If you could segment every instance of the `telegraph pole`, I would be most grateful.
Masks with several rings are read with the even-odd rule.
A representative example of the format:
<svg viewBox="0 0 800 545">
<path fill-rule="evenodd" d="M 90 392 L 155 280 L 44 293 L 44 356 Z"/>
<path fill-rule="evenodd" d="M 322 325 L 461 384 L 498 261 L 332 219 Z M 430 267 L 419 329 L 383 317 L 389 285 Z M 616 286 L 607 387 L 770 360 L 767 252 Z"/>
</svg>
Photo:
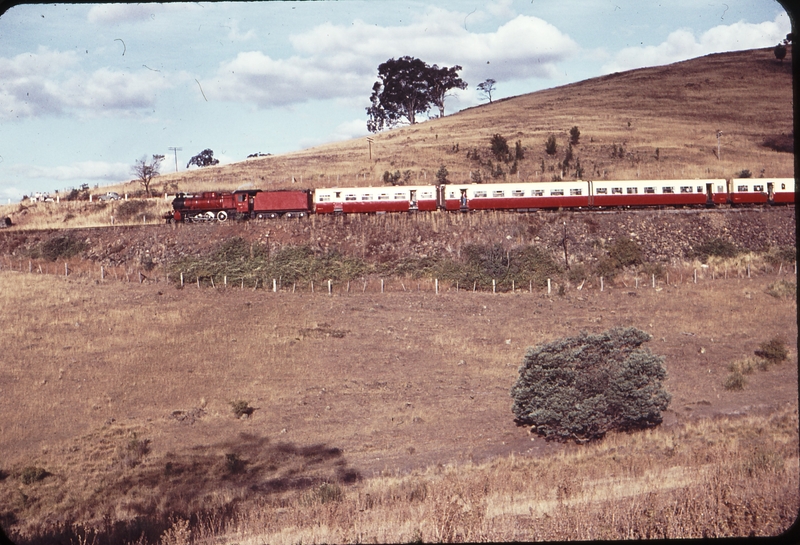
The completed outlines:
<svg viewBox="0 0 800 545">
<path fill-rule="evenodd" d="M 373 138 L 369 137 L 367 137 L 368 144 L 369 148 L 369 156 L 370 162 L 372 159 L 372 148 Z"/>
<path fill-rule="evenodd" d="M 716 134 L 717 139 L 718 143 L 718 152 L 717 154 L 718 160 L 721 160 L 720 153 L 720 140 L 723 133 L 721 132 L 723 131 L 718 130 Z"/>
<path fill-rule="evenodd" d="M 175 158 L 175 168 L 176 172 L 178 171 L 177 156 L 177 151 L 182 151 L 182 147 L 170 147 L 167 149 L 174 152 Z"/>
</svg>

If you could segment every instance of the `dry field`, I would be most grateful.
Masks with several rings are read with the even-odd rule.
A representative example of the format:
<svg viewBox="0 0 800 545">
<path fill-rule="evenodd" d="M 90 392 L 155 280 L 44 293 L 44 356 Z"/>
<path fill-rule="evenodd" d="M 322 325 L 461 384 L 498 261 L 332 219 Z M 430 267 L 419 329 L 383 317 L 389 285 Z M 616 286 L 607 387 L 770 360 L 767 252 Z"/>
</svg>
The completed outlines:
<svg viewBox="0 0 800 545">
<path fill-rule="evenodd" d="M 529 539 L 620 537 L 775 534 L 788 527 L 798 511 L 796 301 L 766 294 L 774 275 L 645 288 L 609 286 L 549 297 L 540 291 L 509 294 L 405 292 L 295 293 L 131 283 L 6 271 L 0 273 L 2 367 L 0 371 L 0 514 L 22 543 L 44 543 L 58 535 L 80 539 L 71 523 L 95 524 L 100 541 L 148 540 L 178 543 L 183 529 L 211 543 Z M 509 392 L 526 347 L 584 330 L 596 332 L 618 325 L 632 325 L 652 333 L 651 350 L 665 356 L 672 402 L 660 431 L 615 436 L 591 448 L 548 444 L 513 425 Z M 742 392 L 722 388 L 730 363 L 753 353 L 760 343 L 779 334 L 788 341 L 791 361 L 750 375 Z M 256 409 L 249 418 L 236 419 L 230 405 L 240 399 Z M 43 467 L 46 477 L 25 484 L 25 468 Z M 691 523 L 696 505 L 708 509 L 703 524 Z"/>
</svg>

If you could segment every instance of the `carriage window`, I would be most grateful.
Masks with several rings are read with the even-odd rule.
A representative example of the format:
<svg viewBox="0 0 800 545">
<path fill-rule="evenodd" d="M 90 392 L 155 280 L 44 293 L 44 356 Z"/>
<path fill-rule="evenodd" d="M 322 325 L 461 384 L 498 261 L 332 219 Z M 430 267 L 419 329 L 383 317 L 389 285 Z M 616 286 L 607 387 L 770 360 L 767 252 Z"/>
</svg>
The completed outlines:
<svg viewBox="0 0 800 545">
<path fill-rule="evenodd" d="M 638 192 L 638 188 L 636 187 L 627 187 L 626 189 L 626 193 L 629 194 L 637 194 Z"/>
<path fill-rule="evenodd" d="M 596 194 L 607 194 L 607 188 L 596 188 Z"/>
<path fill-rule="evenodd" d="M 356 195 L 354 194 L 349 194 L 345 195 L 345 200 L 348 201 L 355 201 L 356 199 Z"/>
<path fill-rule="evenodd" d="M 764 186 L 762 185 L 754 185 L 753 191 L 763 192 L 764 190 Z"/>
<path fill-rule="evenodd" d="M 740 192 L 747 192 L 748 190 L 748 186 L 746 185 L 741 185 L 737 186 L 737 191 Z"/>
<path fill-rule="evenodd" d="M 689 186 L 681 186 L 680 191 L 682 193 L 690 193 L 692 192 L 692 188 Z"/>
<path fill-rule="evenodd" d="M 674 192 L 674 187 L 662 187 L 662 193 L 669 194 L 675 193 Z"/>
<path fill-rule="evenodd" d="M 432 193 L 430 192 L 422 192 L 420 198 L 423 199 L 432 199 L 433 197 Z"/>
<path fill-rule="evenodd" d="M 533 190 L 533 195 L 536 196 L 542 196 L 544 195 L 544 191 L 540 189 L 535 189 L 537 190 Z"/>
<path fill-rule="evenodd" d="M 378 196 L 378 200 L 387 200 L 389 199 L 389 195 L 384 193 Z"/>
<path fill-rule="evenodd" d="M 649 194 L 654 194 L 655 192 L 655 187 L 645 187 L 644 189 L 644 193 Z"/>
<path fill-rule="evenodd" d="M 612 194 L 622 194 L 623 192 L 621 187 L 614 187 L 616 188 L 612 188 Z"/>
<path fill-rule="evenodd" d="M 578 188 L 574 188 L 570 189 L 570 195 L 577 196 L 583 195 L 582 194 L 582 189 Z"/>
<path fill-rule="evenodd" d="M 502 190 L 497 190 L 493 191 L 493 197 L 496 198 L 500 198 L 504 197 L 504 191 Z"/>
<path fill-rule="evenodd" d="M 717 188 L 717 192 L 719 193 L 724 192 L 724 186 L 720 185 L 718 185 Z"/>
<path fill-rule="evenodd" d="M 517 189 L 512 191 L 512 196 L 515 197 L 524 197 L 524 190 Z"/>
<path fill-rule="evenodd" d="M 402 193 L 395 193 L 394 198 L 396 200 L 401 200 L 405 199 L 405 195 Z"/>
<path fill-rule="evenodd" d="M 368 201 L 372 200 L 372 195 L 370 194 L 362 194 L 361 199 L 363 201 Z"/>
<path fill-rule="evenodd" d="M 449 195 L 449 198 L 452 199 L 456 199 L 457 197 L 455 192 L 453 191 L 451 191 Z"/>
<path fill-rule="evenodd" d="M 702 191 L 703 193 L 702 186 L 697 186 L 697 193 L 702 193 Z"/>
<path fill-rule="evenodd" d="M 474 195 L 475 198 L 483 198 L 487 197 L 487 191 L 476 191 Z"/>
<path fill-rule="evenodd" d="M 329 202 L 331 198 L 330 194 L 318 194 L 318 201 L 321 202 Z"/>
<path fill-rule="evenodd" d="M 784 183 L 781 184 L 781 189 L 784 190 L 786 189 L 786 184 Z"/>
<path fill-rule="evenodd" d="M 562 189 L 554 189 L 550 191 L 550 195 L 553 196 L 563 196 L 564 194 L 564 190 Z"/>
<path fill-rule="evenodd" d="M 245 202 L 246 198 L 246 194 L 238 194 L 237 197 L 237 201 L 241 203 L 241 202 Z"/>
</svg>

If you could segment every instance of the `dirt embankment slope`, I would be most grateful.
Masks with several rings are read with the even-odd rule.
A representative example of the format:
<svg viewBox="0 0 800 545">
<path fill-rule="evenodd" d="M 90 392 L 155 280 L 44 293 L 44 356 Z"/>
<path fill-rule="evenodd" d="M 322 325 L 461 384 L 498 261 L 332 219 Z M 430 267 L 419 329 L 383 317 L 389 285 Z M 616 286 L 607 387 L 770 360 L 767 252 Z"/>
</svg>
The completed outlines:
<svg viewBox="0 0 800 545">
<path fill-rule="evenodd" d="M 383 263 L 410 257 L 434 255 L 458 256 L 465 245 L 474 244 L 502 245 L 505 249 L 532 244 L 546 249 L 563 262 L 565 232 L 570 262 L 589 262 L 605 255 L 604 245 L 625 236 L 638 244 L 646 261 L 669 264 L 692 259 L 698 245 L 717 239 L 731 243 L 741 250 L 758 252 L 796 246 L 794 208 L 753 208 L 732 210 L 686 210 L 593 212 L 500 213 L 392 215 L 367 217 L 316 217 L 297 220 L 281 220 L 201 225 L 176 225 L 33 231 L 0 231 L 0 254 L 24 260 L 41 244 L 53 238 L 67 235 L 87 244 L 81 256 L 98 264 L 151 269 L 164 266 L 182 257 L 205 253 L 226 240 L 236 237 L 277 250 L 286 245 L 306 245 L 318 252 L 336 251 L 372 262 Z"/>
</svg>

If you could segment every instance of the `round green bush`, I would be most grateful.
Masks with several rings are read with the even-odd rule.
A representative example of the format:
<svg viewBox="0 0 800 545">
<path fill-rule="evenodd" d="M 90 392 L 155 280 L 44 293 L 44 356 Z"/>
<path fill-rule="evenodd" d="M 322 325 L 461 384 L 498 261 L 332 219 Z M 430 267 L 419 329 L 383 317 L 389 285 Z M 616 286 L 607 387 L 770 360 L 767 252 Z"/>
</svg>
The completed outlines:
<svg viewBox="0 0 800 545">
<path fill-rule="evenodd" d="M 649 334 L 635 328 L 615 328 L 596 335 L 582 333 L 578 336 L 561 339 L 529 349 L 519 370 L 519 377 L 511 392 L 514 402 L 512 408 L 517 424 L 530 426 L 532 431 L 550 440 L 583 442 L 601 438 L 610 430 L 631 430 L 652 427 L 662 423 L 661 413 L 667 408 L 671 397 L 662 386 L 667 374 L 661 357 L 640 346 L 651 338 Z"/>
</svg>

